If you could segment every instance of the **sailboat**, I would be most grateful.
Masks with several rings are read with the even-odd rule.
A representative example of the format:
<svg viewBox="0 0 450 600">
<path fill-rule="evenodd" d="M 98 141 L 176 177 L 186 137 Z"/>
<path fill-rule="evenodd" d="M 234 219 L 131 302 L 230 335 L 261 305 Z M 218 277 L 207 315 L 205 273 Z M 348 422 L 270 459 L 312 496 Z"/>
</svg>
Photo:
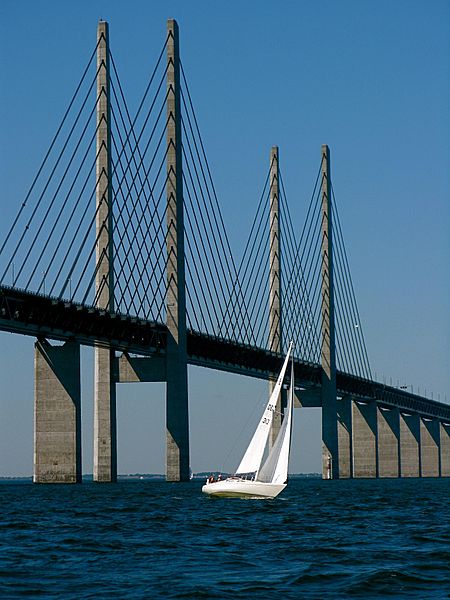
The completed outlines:
<svg viewBox="0 0 450 600">
<path fill-rule="evenodd" d="M 291 376 L 287 407 L 283 421 L 276 439 L 263 465 L 261 466 L 276 407 L 282 388 L 285 375 L 293 350 L 293 342 L 291 342 L 275 386 L 254 434 L 235 474 L 223 480 L 213 481 L 208 480 L 202 488 L 202 492 L 211 496 L 238 497 L 251 497 L 274 498 L 286 487 L 290 447 L 294 386 L 293 359 L 291 365 Z"/>
</svg>

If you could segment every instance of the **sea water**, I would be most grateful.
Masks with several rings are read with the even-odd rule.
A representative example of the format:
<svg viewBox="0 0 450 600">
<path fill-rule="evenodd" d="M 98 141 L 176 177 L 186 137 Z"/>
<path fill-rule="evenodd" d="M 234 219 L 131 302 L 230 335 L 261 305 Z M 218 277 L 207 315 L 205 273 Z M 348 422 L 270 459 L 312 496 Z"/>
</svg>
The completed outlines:
<svg viewBox="0 0 450 600">
<path fill-rule="evenodd" d="M 122 482 L 117 484 L 41 485 L 0 483 L 0 599 L 23 597 L 72 599 L 89 598 L 195 598 L 266 599 L 413 598 L 450 598 L 450 479 L 324 481 L 292 478 L 285 491 L 275 500 L 250 500 L 207 497 L 201 494 L 202 479 L 180 484 L 150 481 Z"/>
</svg>

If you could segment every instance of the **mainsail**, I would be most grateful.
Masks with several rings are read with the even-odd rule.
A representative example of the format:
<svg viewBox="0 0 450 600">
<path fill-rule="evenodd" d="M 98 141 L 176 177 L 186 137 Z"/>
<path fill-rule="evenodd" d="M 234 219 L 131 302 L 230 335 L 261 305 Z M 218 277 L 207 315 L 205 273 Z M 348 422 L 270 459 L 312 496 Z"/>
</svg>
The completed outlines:
<svg viewBox="0 0 450 600">
<path fill-rule="evenodd" d="M 259 471 L 273 419 L 273 415 L 276 408 L 277 401 L 280 394 L 293 345 L 292 341 L 291 343 L 282 368 L 271 396 L 251 441 L 245 453 L 235 475 L 253 473 Z M 291 381 L 292 394 L 293 392 L 293 386 Z M 289 443 L 287 448 L 289 452 Z M 284 427 L 282 426 L 280 433 Z M 276 441 L 278 441 L 279 435 Z"/>
<path fill-rule="evenodd" d="M 291 377 L 287 409 L 280 430 L 263 466 L 255 478 L 259 481 L 269 483 L 285 483 L 287 479 L 291 433 L 293 400 L 294 392 L 294 372 L 292 363 L 291 370 Z"/>
</svg>

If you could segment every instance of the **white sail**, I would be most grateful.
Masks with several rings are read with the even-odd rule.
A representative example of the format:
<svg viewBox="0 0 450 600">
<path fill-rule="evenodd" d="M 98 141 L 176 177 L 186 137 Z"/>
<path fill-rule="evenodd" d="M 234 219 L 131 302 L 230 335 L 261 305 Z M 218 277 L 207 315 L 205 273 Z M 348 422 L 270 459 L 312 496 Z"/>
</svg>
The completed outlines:
<svg viewBox="0 0 450 600">
<path fill-rule="evenodd" d="M 291 431 L 294 390 L 294 372 L 292 363 L 291 372 L 291 377 L 288 401 L 288 404 L 281 428 L 263 466 L 257 476 L 257 480 L 265 483 L 282 484 L 287 481 Z"/>
<path fill-rule="evenodd" d="M 277 401 L 280 394 L 287 367 L 292 350 L 293 343 L 291 343 L 281 371 L 278 378 L 275 386 L 265 410 L 251 441 L 242 459 L 236 472 L 236 475 L 256 472 L 259 470 L 273 419 L 273 415 L 276 408 Z"/>
</svg>

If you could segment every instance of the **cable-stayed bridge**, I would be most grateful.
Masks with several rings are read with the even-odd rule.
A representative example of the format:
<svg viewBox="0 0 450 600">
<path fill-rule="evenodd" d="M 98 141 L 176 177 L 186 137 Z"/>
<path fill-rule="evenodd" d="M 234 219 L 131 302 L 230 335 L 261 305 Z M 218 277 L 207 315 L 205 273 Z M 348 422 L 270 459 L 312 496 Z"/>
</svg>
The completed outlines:
<svg viewBox="0 0 450 600">
<path fill-rule="evenodd" d="M 294 340 L 297 405 L 322 407 L 323 477 L 450 476 L 450 406 L 373 381 L 332 183 L 330 149 L 322 146 L 308 204 L 307 218 L 301 228 L 292 221 L 277 147 L 271 148 L 265 180 L 242 257 L 238 262 L 231 247 L 180 55 L 177 23 L 169 20 L 167 36 L 137 111 L 131 114 L 109 43 L 108 24 L 100 21 L 96 45 L 40 167 L 0 249 L 0 329 L 35 336 L 35 450 L 34 481 L 81 481 L 80 344 L 95 346 L 94 480 L 114 481 L 117 474 L 115 383 L 130 381 L 166 381 L 167 479 L 175 481 L 189 477 L 188 363 L 271 380 L 278 369 L 289 341 Z M 283 414 L 283 400 L 271 433 L 276 436 Z"/>
</svg>

